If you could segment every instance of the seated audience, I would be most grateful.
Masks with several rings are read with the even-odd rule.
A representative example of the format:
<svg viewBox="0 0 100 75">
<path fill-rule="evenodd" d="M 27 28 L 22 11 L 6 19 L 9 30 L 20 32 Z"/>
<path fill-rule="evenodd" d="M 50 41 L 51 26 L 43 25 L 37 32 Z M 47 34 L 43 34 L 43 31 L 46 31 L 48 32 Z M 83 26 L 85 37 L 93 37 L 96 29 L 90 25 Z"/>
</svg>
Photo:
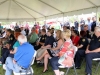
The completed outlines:
<svg viewBox="0 0 100 75">
<path fill-rule="evenodd" d="M 80 33 L 80 37 L 82 38 L 80 38 L 78 46 L 77 45 L 78 51 L 76 52 L 75 59 L 75 65 L 76 69 L 80 69 L 81 63 L 82 58 L 85 57 L 85 53 L 88 43 L 88 39 L 84 36 L 86 36 L 86 32 L 85 31 L 81 31 Z"/>
<path fill-rule="evenodd" d="M 3 40 L 3 44 L 7 42 L 8 42 L 12 45 L 10 45 L 11 47 L 11 51 L 12 49 L 13 44 L 14 46 L 15 40 L 14 42 L 15 39 L 12 33 L 11 29 L 7 29 L 6 33 L 7 35 L 6 34 L 6 39 Z M 9 54 L 5 55 L 6 51 L 8 51 L 7 47 L 4 45 L 3 45 L 1 49 L 1 56 L 5 56 L 6 57 L 2 60 L 4 60 L 2 63 L 6 62 L 5 61 L 5 60 Z"/>
<path fill-rule="evenodd" d="M 72 34 L 71 38 L 74 45 L 77 46 L 79 43 L 80 37 L 78 35 L 78 31 L 76 30 L 74 30 L 71 32 Z"/>
<path fill-rule="evenodd" d="M 57 30 L 56 33 L 56 40 L 53 44 L 53 48 L 45 50 L 45 52 L 38 58 L 36 59 L 38 60 L 42 60 L 40 59 L 44 58 L 44 68 L 43 72 L 45 72 L 49 69 L 47 69 L 48 61 L 49 58 L 56 57 L 56 54 L 58 54 L 63 43 L 62 37 L 62 33 L 61 30 Z"/>
<path fill-rule="evenodd" d="M 5 61 L 6 59 L 9 55 L 11 50 L 12 50 L 10 42 L 6 42 L 5 45 L 5 49 L 3 50 L 5 50 L 3 54 L 0 59 L 0 65 L 5 64 Z"/>
<path fill-rule="evenodd" d="M 20 45 L 19 41 L 18 40 L 18 36 L 21 35 L 20 30 L 15 30 L 14 34 L 15 40 L 16 41 L 13 46 L 13 50 L 10 51 L 10 54 L 15 54 L 17 50 L 17 49 Z"/>
<path fill-rule="evenodd" d="M 39 50 L 37 49 L 41 48 L 41 46 L 43 46 L 45 42 L 47 35 L 46 36 L 46 31 L 47 30 L 43 29 L 41 31 L 41 36 L 40 36 L 38 41 L 37 41 L 35 46 L 34 47 L 35 50 Z"/>
<path fill-rule="evenodd" d="M 92 59 L 96 58 L 100 58 L 100 27 L 96 26 L 98 27 L 95 27 L 94 33 L 95 35 L 91 40 L 86 50 L 86 70 L 85 68 L 86 75 L 92 75 L 92 69 L 91 71 L 92 65 Z"/>
<path fill-rule="evenodd" d="M 26 36 L 28 36 L 29 32 L 29 28 L 27 27 L 25 27 Z"/>
<path fill-rule="evenodd" d="M 49 29 L 47 33 L 47 37 L 45 41 L 45 44 L 42 46 L 41 47 L 38 51 L 37 49 L 37 53 L 36 58 L 39 58 L 45 51 L 45 50 L 49 49 L 53 47 L 53 42 L 55 42 L 55 40 L 52 34 L 53 34 L 53 33 L 51 29 Z M 43 63 L 43 60 L 41 58 L 41 63 Z M 39 63 L 38 61 L 37 63 Z"/>
<path fill-rule="evenodd" d="M 11 29 L 7 29 L 6 31 L 7 37 L 6 35 L 7 41 L 11 43 L 11 48 L 15 42 L 14 40 L 15 40 L 13 33 L 12 35 L 12 30 Z"/>
<path fill-rule="evenodd" d="M 63 31 L 66 31 L 67 30 L 67 26 L 63 26 Z"/>
<path fill-rule="evenodd" d="M 30 44 L 34 46 L 35 44 L 36 46 L 36 42 L 38 38 L 38 36 L 35 31 L 35 30 L 34 26 L 31 31 L 31 33 L 28 38 Z"/>
<path fill-rule="evenodd" d="M 71 28 L 71 31 L 75 30 L 75 27 L 73 25 Z"/>
<path fill-rule="evenodd" d="M 0 38 L 5 38 L 6 34 L 6 29 L 5 27 L 2 31 L 1 36 L 0 34 Z"/>
<path fill-rule="evenodd" d="M 66 40 L 61 48 L 60 52 L 59 53 L 58 55 L 57 53 L 57 57 L 54 57 L 50 59 L 51 66 L 55 74 L 56 75 L 61 75 L 59 69 L 58 65 L 59 66 L 62 65 L 66 67 L 71 67 L 72 66 L 74 61 L 73 62 L 74 53 L 73 46 L 72 42 L 70 38 L 71 34 L 71 31 L 69 30 L 68 29 L 65 33 L 64 31 L 62 35 L 64 40 L 65 38 Z M 64 58 L 63 59 L 65 60 L 62 60 L 62 58 L 63 56 Z"/>
<path fill-rule="evenodd" d="M 18 40 L 20 44 L 20 46 L 16 49 L 18 49 L 16 53 L 14 54 L 14 58 L 12 59 L 11 57 L 7 57 L 6 62 L 5 66 L 6 64 L 6 70 L 5 75 L 12 75 L 13 71 L 17 73 L 24 72 L 26 71 L 24 70 L 28 68 L 31 61 L 33 57 L 35 51 L 34 50 L 33 46 L 28 43 L 27 44 L 27 40 L 26 36 L 22 35 L 20 35 L 18 36 Z M 27 58 L 29 59 L 26 59 Z"/>
<path fill-rule="evenodd" d="M 88 29 L 88 25 L 86 25 L 84 26 L 84 30 L 86 33 L 86 37 L 89 39 L 91 39 L 91 33 Z"/>
</svg>

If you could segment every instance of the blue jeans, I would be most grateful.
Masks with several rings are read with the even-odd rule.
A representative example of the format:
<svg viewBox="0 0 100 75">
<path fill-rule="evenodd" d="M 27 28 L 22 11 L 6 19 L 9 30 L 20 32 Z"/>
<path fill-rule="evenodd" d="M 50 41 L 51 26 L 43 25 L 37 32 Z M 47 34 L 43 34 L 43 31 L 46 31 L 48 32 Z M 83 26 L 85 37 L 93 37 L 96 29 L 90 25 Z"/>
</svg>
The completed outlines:
<svg viewBox="0 0 100 75">
<path fill-rule="evenodd" d="M 50 59 L 50 63 L 53 70 L 58 70 L 60 65 L 58 62 L 59 58 L 60 57 L 53 57 Z"/>
<path fill-rule="evenodd" d="M 92 59 L 96 58 L 100 58 L 100 53 L 89 53 L 87 54 L 86 55 L 86 70 L 85 68 L 86 73 L 92 73 L 92 68 L 91 70 L 92 66 Z"/>
<path fill-rule="evenodd" d="M 15 65 L 13 62 L 13 58 L 9 57 L 7 57 L 5 65 L 6 65 L 6 70 L 5 75 L 12 75 L 13 71 L 17 73 L 20 73 L 20 71 L 25 72 L 25 70 L 21 69 L 21 67 L 16 63 Z"/>
</svg>

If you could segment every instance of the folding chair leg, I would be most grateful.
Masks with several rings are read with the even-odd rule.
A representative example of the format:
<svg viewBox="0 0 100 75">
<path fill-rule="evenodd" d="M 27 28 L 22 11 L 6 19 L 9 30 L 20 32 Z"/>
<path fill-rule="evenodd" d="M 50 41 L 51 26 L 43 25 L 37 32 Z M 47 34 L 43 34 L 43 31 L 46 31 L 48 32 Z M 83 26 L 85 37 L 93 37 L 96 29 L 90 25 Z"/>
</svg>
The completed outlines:
<svg viewBox="0 0 100 75">
<path fill-rule="evenodd" d="M 68 74 L 69 68 L 67 68 L 67 70 L 65 74 L 66 75 Z"/>
<path fill-rule="evenodd" d="M 85 61 L 85 58 L 83 58 L 81 62 L 81 64 L 82 66 Z"/>
<path fill-rule="evenodd" d="M 76 69 L 74 64 L 74 69 L 75 75 L 77 75 Z"/>
<path fill-rule="evenodd" d="M 97 75 L 97 72 L 100 65 L 100 60 L 99 62 L 96 69 L 95 74 Z"/>
</svg>

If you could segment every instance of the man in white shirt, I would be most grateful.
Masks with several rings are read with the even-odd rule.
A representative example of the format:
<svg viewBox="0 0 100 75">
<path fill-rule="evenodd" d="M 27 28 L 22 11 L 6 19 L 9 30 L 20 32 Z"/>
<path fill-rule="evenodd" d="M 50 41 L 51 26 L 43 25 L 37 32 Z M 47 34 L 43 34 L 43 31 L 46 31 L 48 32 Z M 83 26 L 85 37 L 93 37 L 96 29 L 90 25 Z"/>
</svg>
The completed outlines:
<svg viewBox="0 0 100 75">
<path fill-rule="evenodd" d="M 26 35 L 26 33 L 23 27 L 21 27 L 21 33 L 22 35 Z"/>
</svg>

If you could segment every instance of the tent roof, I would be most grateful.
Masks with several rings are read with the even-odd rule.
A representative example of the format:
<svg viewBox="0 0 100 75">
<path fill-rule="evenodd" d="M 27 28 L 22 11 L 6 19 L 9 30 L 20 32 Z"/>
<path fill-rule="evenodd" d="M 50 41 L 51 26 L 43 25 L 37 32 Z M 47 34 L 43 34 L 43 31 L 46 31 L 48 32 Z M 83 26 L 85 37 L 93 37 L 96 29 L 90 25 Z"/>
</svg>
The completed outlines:
<svg viewBox="0 0 100 75">
<path fill-rule="evenodd" d="M 84 13 L 95 12 L 98 10 L 99 12 L 100 10 L 100 0 L 0 0 L 0 20 L 41 20 L 51 18 L 59 17 L 64 16 L 73 15 L 77 14 L 76 15 Z"/>
</svg>

